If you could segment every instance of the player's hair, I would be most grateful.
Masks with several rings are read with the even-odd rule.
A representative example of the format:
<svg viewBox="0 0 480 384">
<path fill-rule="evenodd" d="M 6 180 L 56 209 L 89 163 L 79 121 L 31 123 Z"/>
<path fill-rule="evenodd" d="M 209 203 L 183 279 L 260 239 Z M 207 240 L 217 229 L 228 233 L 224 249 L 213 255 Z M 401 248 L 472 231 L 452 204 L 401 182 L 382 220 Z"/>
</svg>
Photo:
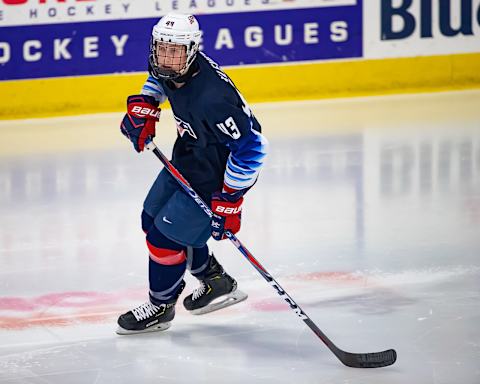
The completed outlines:
<svg viewBox="0 0 480 384">
<path fill-rule="evenodd" d="M 160 19 L 158 23 L 153 27 L 150 45 L 149 63 L 154 76 L 158 78 L 174 79 L 185 74 L 194 60 L 199 49 L 202 33 L 199 28 L 199 25 L 195 17 L 191 15 L 169 13 Z M 185 46 L 186 50 L 186 61 L 185 66 L 178 71 L 174 71 L 170 69 L 163 68 L 159 65 L 157 57 L 157 48 L 159 43 L 170 43 Z"/>
</svg>

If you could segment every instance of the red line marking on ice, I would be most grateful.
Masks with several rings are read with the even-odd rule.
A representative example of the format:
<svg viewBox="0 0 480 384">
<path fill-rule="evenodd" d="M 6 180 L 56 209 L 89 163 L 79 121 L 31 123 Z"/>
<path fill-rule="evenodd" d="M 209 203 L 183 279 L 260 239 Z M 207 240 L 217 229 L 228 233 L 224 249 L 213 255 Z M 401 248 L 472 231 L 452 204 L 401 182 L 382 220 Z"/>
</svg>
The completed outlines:
<svg viewBox="0 0 480 384">
<path fill-rule="evenodd" d="M 369 281 L 367 277 L 350 272 L 336 271 L 322 271 L 317 272 L 298 274 L 285 277 L 285 281 L 289 281 L 291 286 L 306 282 L 316 281 L 328 284 L 329 288 L 336 287 L 347 287 L 351 288 L 354 287 L 363 288 L 376 286 L 373 282 Z M 262 299 L 250 303 L 250 306 L 254 309 L 260 311 L 273 312 L 286 311 L 289 309 L 285 302 L 270 297 L 267 299 Z M 293 285 L 292 281 L 296 282 Z M 287 291 L 291 291 L 288 288 Z"/>
<path fill-rule="evenodd" d="M 367 279 L 363 276 L 357 275 L 353 273 L 349 272 L 338 272 L 340 271 L 332 272 L 323 271 L 321 272 L 316 272 L 301 274 L 294 275 L 289 277 L 289 279 L 302 280 L 319 280 L 330 281 L 347 282 L 356 283 L 363 282 Z"/>
<path fill-rule="evenodd" d="M 87 292 L 77 291 L 46 294 L 34 297 L 0 297 L 0 329 L 14 329 L 18 330 L 41 326 L 54 327 L 67 326 L 82 323 L 94 323 L 111 321 L 127 309 L 131 301 L 139 302 L 146 299 L 146 286 L 112 293 L 100 292 Z M 286 281 L 305 282 L 317 281 L 342 286 L 373 286 L 372 282 L 368 282 L 366 277 L 348 272 L 340 272 L 317 272 L 288 276 L 284 277 Z M 250 305 L 257 310 L 272 311 L 283 311 L 288 309 L 284 302 L 276 299 L 272 293 L 270 299 L 255 301 Z M 266 293 L 267 288 L 261 290 Z"/>
<path fill-rule="evenodd" d="M 28 317 L 0 316 L 0 329 L 19 330 L 33 327 L 44 326 L 66 326 L 81 323 L 94 323 L 103 322 L 112 318 L 115 318 L 119 313 L 119 308 L 116 308 L 109 312 L 103 312 L 97 313 L 93 312 L 86 314 L 76 313 L 54 316 L 42 313 L 35 313 Z"/>
<path fill-rule="evenodd" d="M 5 310 L 12 309 L 18 311 L 31 311 L 38 307 L 37 306 L 37 305 L 29 300 L 21 298 L 12 298 L 6 297 L 8 298 L 0 298 L 0 310 Z"/>
<path fill-rule="evenodd" d="M 30 298 L 20 297 L 0 297 L 0 329 L 23 329 L 38 326 L 64 326 L 79 323 L 93 323 L 108 320 L 125 311 L 126 302 L 132 300 L 138 301 L 145 299 L 146 288 L 142 288 L 114 293 L 94 292 L 65 292 L 48 294 Z"/>
</svg>

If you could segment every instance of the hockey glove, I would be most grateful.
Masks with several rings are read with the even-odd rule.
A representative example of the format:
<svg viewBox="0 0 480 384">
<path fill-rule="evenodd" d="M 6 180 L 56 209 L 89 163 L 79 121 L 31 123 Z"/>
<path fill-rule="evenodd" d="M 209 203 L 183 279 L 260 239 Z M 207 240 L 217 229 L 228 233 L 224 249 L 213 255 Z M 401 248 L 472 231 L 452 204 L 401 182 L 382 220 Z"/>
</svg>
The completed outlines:
<svg viewBox="0 0 480 384">
<path fill-rule="evenodd" d="M 226 238 L 225 231 L 229 231 L 235 234 L 240 230 L 241 224 L 241 206 L 243 202 L 243 191 L 239 191 L 234 193 L 216 192 L 212 195 L 211 206 L 213 214 L 211 222 L 211 231 L 212 237 L 216 240 L 222 240 Z"/>
<path fill-rule="evenodd" d="M 139 152 L 143 151 L 146 139 L 155 137 L 155 123 L 159 120 L 160 114 L 160 108 L 158 108 L 158 103 L 153 97 L 146 95 L 133 95 L 128 97 L 127 102 L 127 107 L 128 111 L 125 115 L 120 126 L 121 131 L 133 144 L 136 151 Z"/>
</svg>

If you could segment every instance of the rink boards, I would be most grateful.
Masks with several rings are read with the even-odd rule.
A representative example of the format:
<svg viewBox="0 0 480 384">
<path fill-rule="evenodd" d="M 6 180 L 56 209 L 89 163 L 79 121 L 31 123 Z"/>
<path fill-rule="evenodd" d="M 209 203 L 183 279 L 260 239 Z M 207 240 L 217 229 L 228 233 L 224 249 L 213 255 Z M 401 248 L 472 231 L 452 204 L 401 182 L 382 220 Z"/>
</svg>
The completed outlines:
<svg viewBox="0 0 480 384">
<path fill-rule="evenodd" d="M 145 0 L 114 2 L 103 0 L 78 1 L 4 0 L 0 2 L 0 119 L 123 110 L 126 95 L 139 92 L 145 78 L 150 31 L 160 16 L 171 11 L 196 14 L 204 31 L 203 50 L 225 68 L 244 95 L 252 102 L 455 89 L 480 87 L 480 0 L 442 2 L 443 8 L 430 2 L 392 1 L 364 3 L 360 0 L 298 0 L 278 4 L 269 0 L 197 0 L 149 1 Z"/>
</svg>

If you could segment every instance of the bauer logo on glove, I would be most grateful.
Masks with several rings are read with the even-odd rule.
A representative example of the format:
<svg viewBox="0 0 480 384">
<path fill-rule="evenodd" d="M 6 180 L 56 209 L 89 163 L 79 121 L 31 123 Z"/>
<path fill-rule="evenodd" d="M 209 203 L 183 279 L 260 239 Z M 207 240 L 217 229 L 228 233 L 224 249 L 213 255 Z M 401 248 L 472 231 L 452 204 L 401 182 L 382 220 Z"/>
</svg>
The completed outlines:
<svg viewBox="0 0 480 384">
<path fill-rule="evenodd" d="M 140 118 L 151 117 L 155 118 L 157 122 L 158 121 L 160 117 L 160 112 L 157 108 L 153 108 L 143 107 L 140 105 L 134 105 L 130 113 L 135 115 L 135 116 Z"/>
<path fill-rule="evenodd" d="M 155 123 L 159 120 L 160 114 L 160 110 L 158 107 L 158 101 L 153 97 L 146 95 L 133 95 L 128 97 L 127 102 L 127 114 L 125 114 L 120 127 L 121 131 L 133 144 L 136 151 L 139 152 L 143 151 L 146 140 L 155 138 Z"/>
<path fill-rule="evenodd" d="M 242 208 L 241 206 L 237 207 L 238 206 L 228 207 L 220 205 L 217 205 L 215 209 L 215 212 L 226 215 L 232 215 L 237 214 L 241 212 Z"/>
<path fill-rule="evenodd" d="M 232 194 L 224 192 L 215 192 L 212 196 L 211 206 L 213 211 L 213 214 L 211 222 L 211 235 L 216 240 L 222 240 L 226 238 L 225 231 L 229 231 L 234 234 L 240 230 L 241 224 L 241 215 L 243 199 L 243 191 L 239 191 Z"/>
</svg>

